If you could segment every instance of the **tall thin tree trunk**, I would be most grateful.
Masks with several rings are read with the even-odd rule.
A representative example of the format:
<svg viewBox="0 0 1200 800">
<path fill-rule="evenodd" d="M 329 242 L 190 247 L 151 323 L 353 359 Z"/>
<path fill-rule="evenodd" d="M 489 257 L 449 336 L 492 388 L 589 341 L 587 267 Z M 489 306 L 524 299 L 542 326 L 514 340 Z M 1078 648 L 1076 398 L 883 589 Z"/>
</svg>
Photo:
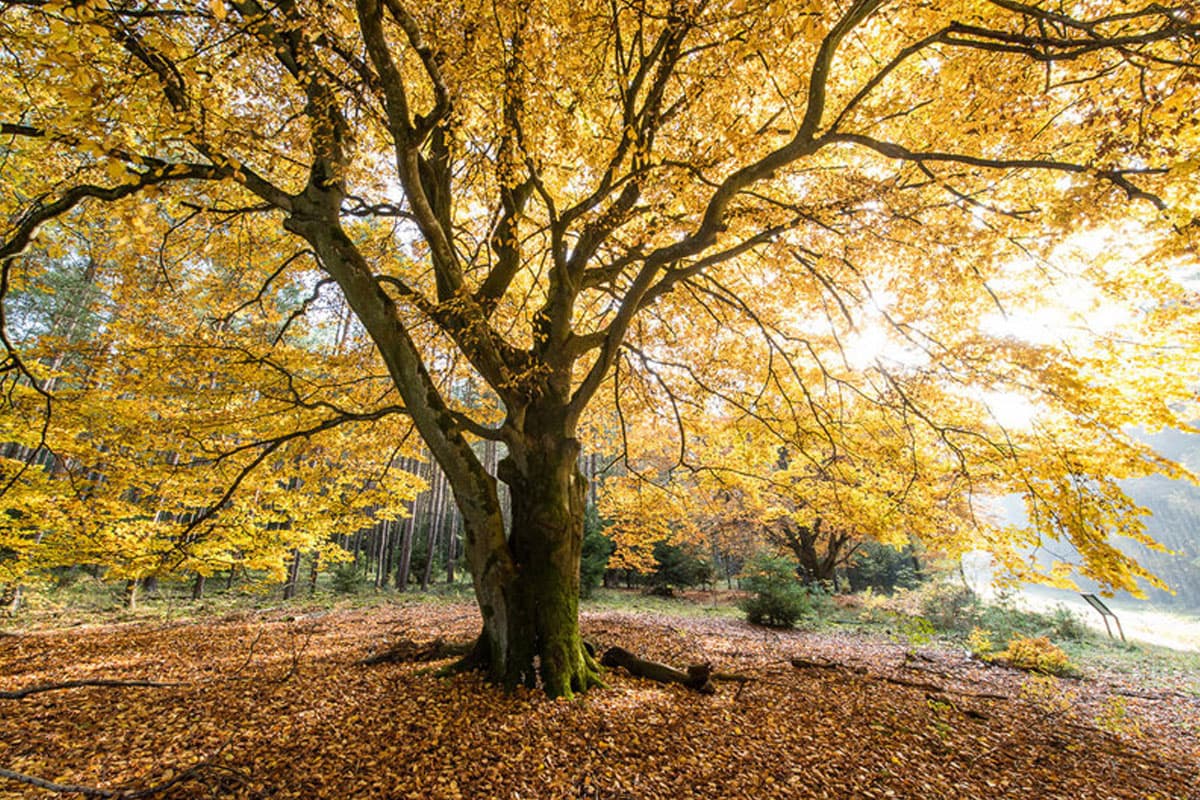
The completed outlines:
<svg viewBox="0 0 1200 800">
<path fill-rule="evenodd" d="M 434 467 L 434 493 L 431 502 L 431 513 L 428 519 L 426 546 L 426 560 L 421 581 L 421 592 L 427 592 L 431 581 L 434 561 L 438 545 L 441 526 L 444 516 L 444 509 L 446 490 L 446 480 L 442 472 Z"/>
<path fill-rule="evenodd" d="M 410 576 L 412 549 L 417 520 L 421 510 L 423 499 L 428 492 L 423 492 L 421 495 L 411 501 L 410 514 L 404 522 L 402 537 L 400 547 L 399 561 L 395 575 L 395 584 L 398 591 L 403 592 L 407 590 Z"/>
<path fill-rule="evenodd" d="M 446 528 L 446 552 L 445 559 L 447 584 L 453 584 L 455 580 L 455 570 L 457 554 L 457 545 L 459 522 L 457 508 L 452 504 L 448 504 L 449 518 Z"/>
<path fill-rule="evenodd" d="M 296 594 L 301 562 L 301 552 L 298 548 L 293 551 L 291 564 L 288 571 L 287 580 L 283 589 L 283 600 L 291 600 Z"/>
</svg>

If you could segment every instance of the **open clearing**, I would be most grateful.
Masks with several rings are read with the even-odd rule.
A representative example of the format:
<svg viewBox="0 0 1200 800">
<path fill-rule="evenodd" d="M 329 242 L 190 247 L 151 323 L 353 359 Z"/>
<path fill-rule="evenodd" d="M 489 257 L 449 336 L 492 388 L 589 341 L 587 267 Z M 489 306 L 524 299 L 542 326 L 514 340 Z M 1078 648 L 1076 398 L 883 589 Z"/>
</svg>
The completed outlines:
<svg viewBox="0 0 1200 800">
<path fill-rule="evenodd" d="M 910 647 L 884 638 L 850 633 L 767 632 L 738 620 L 610 611 L 584 613 L 584 634 L 601 649 L 614 645 L 678 665 L 701 661 L 752 680 L 722 682 L 712 696 L 608 671 L 609 687 L 576 702 L 551 702 L 532 690 L 505 694 L 468 675 L 443 680 L 429 670 L 445 662 L 359 665 L 355 662 L 400 640 L 467 639 L 478 629 L 476 610 L 468 605 L 422 603 L 306 614 L 281 610 L 237 613 L 215 621 L 87 626 L 0 636 L 0 691 L 78 679 L 141 679 L 175 685 L 71 688 L 0 701 L 0 767 L 55 782 L 111 789 L 140 788 L 179 779 L 160 797 L 317 798 L 1107 798 L 1190 800 L 1200 796 L 1200 701 L 1194 676 L 1085 670 L 1085 679 L 1048 682 L 1005 668 L 983 666 L 951 646 Z M 0 798 L 64 796 L 0 778 Z M 844 666 L 795 668 L 792 658 Z"/>
</svg>

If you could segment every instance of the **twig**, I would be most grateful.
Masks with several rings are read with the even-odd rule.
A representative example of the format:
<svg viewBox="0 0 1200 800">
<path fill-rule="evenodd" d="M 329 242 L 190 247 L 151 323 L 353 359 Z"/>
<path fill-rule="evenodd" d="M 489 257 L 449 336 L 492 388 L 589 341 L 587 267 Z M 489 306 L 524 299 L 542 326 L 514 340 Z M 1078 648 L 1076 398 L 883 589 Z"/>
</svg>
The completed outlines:
<svg viewBox="0 0 1200 800">
<path fill-rule="evenodd" d="M 223 680 L 236 680 L 242 671 L 246 669 L 252 661 L 256 647 L 264 632 L 264 628 L 259 627 L 254 638 L 250 644 L 246 657 L 242 663 L 230 674 L 221 678 Z"/>
<path fill-rule="evenodd" d="M 954 694 L 962 696 L 986 699 L 1009 700 L 1009 696 L 1003 694 L 956 689 L 937 684 L 920 681 L 913 681 L 870 672 L 864 667 L 846 665 L 839 662 L 821 661 L 813 661 L 797 657 L 790 660 L 792 665 L 799 669 L 820 669 L 843 670 L 862 676 L 868 679 L 944 694 Z"/>
</svg>

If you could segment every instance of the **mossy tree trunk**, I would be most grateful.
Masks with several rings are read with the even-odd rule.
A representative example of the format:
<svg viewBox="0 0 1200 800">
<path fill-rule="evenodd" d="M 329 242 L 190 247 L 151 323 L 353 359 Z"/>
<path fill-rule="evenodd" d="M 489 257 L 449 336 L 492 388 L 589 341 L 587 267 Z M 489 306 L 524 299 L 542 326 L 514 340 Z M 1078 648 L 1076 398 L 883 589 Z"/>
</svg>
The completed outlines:
<svg viewBox="0 0 1200 800">
<path fill-rule="evenodd" d="M 505 613 L 506 629 L 485 630 L 485 635 L 504 638 L 505 663 L 491 669 L 492 675 L 507 685 L 541 685 L 550 696 L 570 696 L 599 683 L 597 666 L 584 647 L 578 624 L 579 572 L 583 538 L 586 483 L 576 467 L 580 444 L 572 438 L 547 436 L 526 452 L 524 460 L 510 457 L 501 462 L 501 476 L 512 492 L 512 527 L 507 545 L 516 570 L 503 596 L 509 607 Z"/>
<path fill-rule="evenodd" d="M 504 536 L 481 536 L 468 525 L 465 552 L 469 560 L 484 627 L 475 649 L 459 666 L 483 669 L 492 680 L 507 687 L 540 687 L 551 697 L 569 697 L 600 684 L 599 667 L 584 645 L 578 624 L 579 574 L 587 485 L 576 464 L 581 446 L 575 439 L 526 419 L 526 429 L 535 433 L 511 438 L 509 455 L 499 463 L 499 478 L 510 486 L 512 501 L 511 530 Z M 497 512 L 494 522 L 503 524 Z"/>
</svg>

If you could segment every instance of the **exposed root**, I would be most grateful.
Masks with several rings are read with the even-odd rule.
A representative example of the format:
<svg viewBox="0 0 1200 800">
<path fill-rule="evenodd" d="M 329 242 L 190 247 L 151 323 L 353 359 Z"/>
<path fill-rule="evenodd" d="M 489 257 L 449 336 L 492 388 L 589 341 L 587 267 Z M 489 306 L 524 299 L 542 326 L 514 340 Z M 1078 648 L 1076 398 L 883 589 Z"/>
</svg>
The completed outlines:
<svg viewBox="0 0 1200 800">
<path fill-rule="evenodd" d="M 193 765 L 158 783 L 139 789 L 106 789 L 83 785 L 65 784 L 6 769 L 0 767 L 0 779 L 4 779 L 58 794 L 74 794 L 86 797 L 105 798 L 113 800 L 135 800 L 161 795 L 182 783 L 197 782 L 207 787 L 215 797 L 224 794 L 248 783 L 248 776 L 236 769 L 214 763 L 210 760 Z"/>
<path fill-rule="evenodd" d="M 356 662 L 357 665 L 366 666 L 388 663 L 409 663 L 434 661 L 457 656 L 464 656 L 458 663 L 464 663 L 471 660 L 479 649 L 479 642 L 446 642 L 441 636 L 431 641 L 419 643 L 409 639 L 403 639 L 384 650 L 370 655 Z M 476 668 L 476 664 L 468 664 L 457 671 Z"/>
<path fill-rule="evenodd" d="M 712 683 L 713 670 L 710 664 L 696 664 L 688 666 L 685 672 L 662 663 L 642 659 L 620 647 L 613 647 L 605 652 L 601 663 L 606 666 L 621 667 L 634 675 L 662 682 L 678 683 L 705 694 L 711 694 L 716 691 Z"/>
</svg>

